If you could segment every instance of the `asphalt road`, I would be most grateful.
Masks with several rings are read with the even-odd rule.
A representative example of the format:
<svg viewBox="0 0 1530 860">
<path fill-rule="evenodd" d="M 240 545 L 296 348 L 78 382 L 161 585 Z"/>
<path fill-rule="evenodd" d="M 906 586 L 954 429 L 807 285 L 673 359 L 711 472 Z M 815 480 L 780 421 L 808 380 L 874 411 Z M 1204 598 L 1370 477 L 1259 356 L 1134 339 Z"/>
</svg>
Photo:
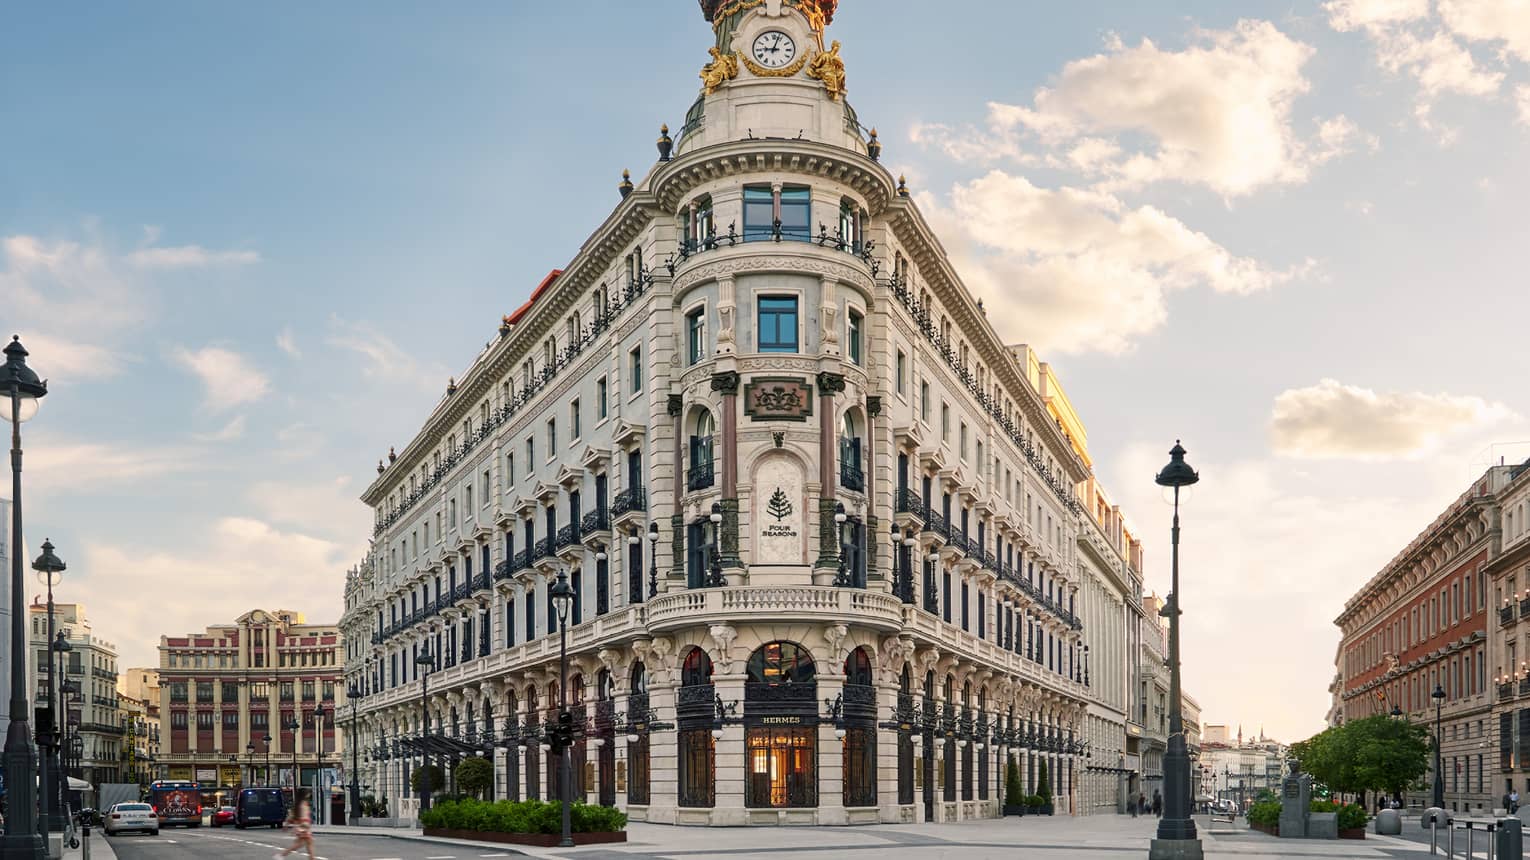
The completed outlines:
<svg viewBox="0 0 1530 860">
<path fill-rule="evenodd" d="M 282 830 L 217 828 L 204 827 L 197 829 L 163 829 L 158 836 L 124 835 L 109 838 L 111 846 L 120 860 L 269 860 L 276 851 L 290 844 L 290 837 Z M 321 860 L 473 860 L 524 856 L 510 850 L 492 846 L 474 847 L 407 841 L 378 836 L 320 834 L 315 837 L 315 856 Z M 300 852 L 292 857 L 307 856 Z"/>
</svg>

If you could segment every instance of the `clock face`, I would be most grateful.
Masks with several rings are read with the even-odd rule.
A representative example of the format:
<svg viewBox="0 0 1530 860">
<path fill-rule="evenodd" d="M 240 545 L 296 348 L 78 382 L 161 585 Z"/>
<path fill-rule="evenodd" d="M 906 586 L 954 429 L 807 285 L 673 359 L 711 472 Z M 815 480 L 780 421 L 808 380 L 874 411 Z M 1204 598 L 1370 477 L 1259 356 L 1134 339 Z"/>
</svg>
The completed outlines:
<svg viewBox="0 0 1530 860">
<path fill-rule="evenodd" d="M 791 37 L 784 32 L 777 30 L 769 30 L 758 35 L 753 43 L 751 51 L 754 61 L 763 68 L 774 69 L 784 68 L 796 58 L 796 46 Z"/>
</svg>

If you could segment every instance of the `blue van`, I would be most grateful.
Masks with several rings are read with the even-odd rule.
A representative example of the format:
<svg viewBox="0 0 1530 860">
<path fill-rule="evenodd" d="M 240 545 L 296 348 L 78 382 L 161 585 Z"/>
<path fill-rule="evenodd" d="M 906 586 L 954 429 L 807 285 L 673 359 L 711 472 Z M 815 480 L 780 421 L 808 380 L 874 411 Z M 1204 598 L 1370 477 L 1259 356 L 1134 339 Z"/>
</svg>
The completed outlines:
<svg viewBox="0 0 1530 860">
<path fill-rule="evenodd" d="M 273 787 L 267 788 L 245 788 L 239 792 L 236 800 L 234 822 L 236 829 L 263 825 L 276 828 L 282 825 L 286 817 L 285 795 L 282 789 Z"/>
</svg>

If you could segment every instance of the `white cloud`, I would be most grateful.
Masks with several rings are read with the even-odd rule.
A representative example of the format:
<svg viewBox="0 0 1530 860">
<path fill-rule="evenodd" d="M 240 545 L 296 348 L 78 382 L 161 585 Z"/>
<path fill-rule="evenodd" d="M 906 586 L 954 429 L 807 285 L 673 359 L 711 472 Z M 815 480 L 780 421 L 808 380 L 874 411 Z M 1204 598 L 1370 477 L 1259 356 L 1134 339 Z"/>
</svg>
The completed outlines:
<svg viewBox="0 0 1530 860">
<path fill-rule="evenodd" d="M 331 315 L 325 344 L 355 353 L 362 358 L 360 369 L 364 376 L 394 384 L 409 384 L 428 390 L 444 391 L 446 372 L 425 371 L 412 353 L 401 348 L 390 338 L 370 323 L 363 321 L 349 321 Z"/>
<path fill-rule="evenodd" d="M 140 593 L 156 595 L 153 600 L 115 600 L 109 613 L 98 612 L 94 620 L 97 633 L 120 644 L 123 665 L 156 665 L 156 635 L 198 632 L 210 624 L 230 621 L 254 608 L 291 609 L 304 613 L 312 623 L 337 623 L 342 609 L 342 572 L 359 560 L 366 547 L 326 540 L 298 531 L 283 531 L 262 520 L 226 516 L 208 522 L 187 522 L 174 543 L 86 543 L 81 564 L 71 566 L 81 587 L 100 593 L 114 583 L 131 582 Z M 195 580 L 195 588 L 187 588 L 188 576 Z"/>
<path fill-rule="evenodd" d="M 1523 125 L 1530 126 L 1530 85 L 1520 85 L 1515 88 L 1514 93 L 1518 122 Z"/>
<path fill-rule="evenodd" d="M 1040 189 L 1026 179 L 995 170 L 980 178 L 953 187 L 947 207 L 925 194 L 919 200 L 969 288 L 983 300 L 1002 337 L 1024 339 L 1039 348 L 1073 352 L 1087 351 L 1122 352 L 1137 337 L 1158 327 L 1166 317 L 1165 297 L 1168 291 L 1204 285 L 1219 292 L 1241 294 L 1264 290 L 1304 273 L 1310 264 L 1279 272 L 1257 261 L 1235 255 L 1206 236 L 1153 206 L 1130 207 L 1112 194 L 1072 188 Z"/>
<path fill-rule="evenodd" d="M 1324 379 L 1314 386 L 1283 391 L 1275 398 L 1271 421 L 1272 443 L 1277 454 L 1306 458 L 1348 458 L 1375 460 L 1418 457 L 1436 449 L 1445 440 L 1464 431 L 1477 430 L 1515 416 L 1506 406 L 1476 397 L 1416 392 L 1381 392 Z"/>
<path fill-rule="evenodd" d="M 215 251 L 195 245 L 142 248 L 129 253 L 125 258 L 131 265 L 148 269 L 166 269 L 197 268 L 221 265 L 249 265 L 260 261 L 259 254 L 253 251 L 241 250 Z"/>
<path fill-rule="evenodd" d="M 1525 0 L 1439 0 L 1438 8 L 1441 19 L 1453 32 L 1470 41 L 1503 42 L 1503 52 L 1522 61 L 1530 62 L 1530 3 Z"/>
<path fill-rule="evenodd" d="M 290 326 L 284 328 L 276 335 L 276 343 L 279 349 L 290 357 L 295 358 L 300 358 L 302 354 L 296 343 L 295 337 Z"/>
<path fill-rule="evenodd" d="M 221 428 L 215 432 L 203 434 L 193 434 L 193 438 L 203 442 L 219 442 L 232 441 L 242 437 L 246 427 L 246 416 L 239 414 Z"/>
<path fill-rule="evenodd" d="M 28 360 L 33 369 L 51 382 L 102 379 L 119 375 L 128 360 L 125 352 L 93 344 L 70 340 L 43 333 L 22 334 L 22 342 L 31 355 Z"/>
<path fill-rule="evenodd" d="M 1270 22 L 1243 20 L 1229 31 L 1197 31 L 1194 44 L 1180 51 L 1164 50 L 1148 39 L 1130 47 L 1113 38 L 1103 53 L 1067 63 L 1051 86 L 1036 89 L 1030 106 L 990 103 L 986 128 L 980 131 L 928 124 L 914 126 L 913 140 L 938 147 L 950 157 L 966 161 L 1009 159 L 1023 166 L 1047 166 L 1074 170 L 1098 180 L 1103 190 L 1118 190 L 1166 180 L 1201 184 L 1229 197 L 1247 194 L 1266 186 L 1304 182 L 1314 167 L 1364 144 L 1375 144 L 1344 116 L 1317 120 L 1314 135 L 1300 136 L 1292 123 L 1292 102 L 1310 88 L 1302 70 L 1314 49 L 1285 35 Z"/>
<path fill-rule="evenodd" d="M 360 489 L 355 486 L 350 476 L 337 476 L 326 480 L 308 481 L 258 481 L 251 485 L 247 494 L 250 501 L 264 518 L 276 524 L 309 529 L 339 541 L 349 541 L 370 533 L 372 518 L 370 509 L 359 500 Z"/>
<path fill-rule="evenodd" d="M 214 411 L 220 411 L 258 400 L 269 392 L 269 381 L 265 374 L 257 369 L 238 353 L 218 347 L 205 347 L 194 352 L 178 347 L 172 354 L 172 358 L 199 378 L 205 389 L 205 406 Z"/>
<path fill-rule="evenodd" d="M 1427 17 L 1429 13 L 1429 0 L 1331 0 L 1323 6 L 1329 14 L 1330 23 L 1336 30 L 1349 31 L 1368 27 L 1412 21 Z"/>
<path fill-rule="evenodd" d="M 29 480 L 33 491 L 90 493 L 105 484 L 142 481 L 202 468 L 202 461 L 194 449 L 179 447 L 132 446 L 114 443 L 74 442 L 67 440 L 50 440 L 47 444 L 28 447 L 25 467 L 32 476 Z"/>
</svg>

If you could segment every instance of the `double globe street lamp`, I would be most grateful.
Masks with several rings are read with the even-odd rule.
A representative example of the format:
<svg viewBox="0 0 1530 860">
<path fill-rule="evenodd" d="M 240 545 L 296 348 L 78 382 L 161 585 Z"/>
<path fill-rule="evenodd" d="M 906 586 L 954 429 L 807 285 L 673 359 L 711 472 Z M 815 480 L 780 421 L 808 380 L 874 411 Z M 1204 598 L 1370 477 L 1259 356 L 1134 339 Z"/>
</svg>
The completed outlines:
<svg viewBox="0 0 1530 860">
<path fill-rule="evenodd" d="M 556 729 L 550 733 L 550 745 L 558 754 L 560 762 L 561 837 L 558 847 L 573 847 L 571 824 L 572 768 L 570 753 L 573 741 L 573 718 L 568 706 L 567 650 L 567 625 L 570 609 L 575 597 L 565 571 L 560 571 L 549 595 L 558 617 L 559 636 L 559 706 L 560 710 Z"/>
<path fill-rule="evenodd" d="M 46 854 L 35 808 L 38 796 L 34 778 L 39 766 L 30 735 L 26 630 L 22 555 L 13 548 L 23 546 L 21 481 L 22 463 L 20 424 L 36 415 L 40 399 L 48 393 L 46 384 L 26 363 L 27 351 L 16 336 L 4 349 L 5 363 L 0 368 L 0 391 L 10 399 L 9 409 L 0 409 L 0 415 L 11 423 L 12 506 L 10 604 L 11 611 L 9 720 L 3 754 L 8 813 L 6 831 L 0 839 L 0 858 L 7 860 L 43 860 Z"/>
</svg>

